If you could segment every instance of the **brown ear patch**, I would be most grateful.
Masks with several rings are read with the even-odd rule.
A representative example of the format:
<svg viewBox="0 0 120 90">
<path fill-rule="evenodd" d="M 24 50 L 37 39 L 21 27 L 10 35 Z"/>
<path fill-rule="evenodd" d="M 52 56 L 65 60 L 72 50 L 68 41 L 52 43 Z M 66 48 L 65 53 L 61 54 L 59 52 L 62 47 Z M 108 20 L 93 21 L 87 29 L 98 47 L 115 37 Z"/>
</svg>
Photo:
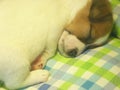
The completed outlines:
<svg viewBox="0 0 120 90">
<path fill-rule="evenodd" d="M 88 2 L 84 8 L 78 12 L 74 19 L 66 28 L 68 31 L 75 35 L 82 40 L 85 41 L 91 42 L 94 41 L 99 38 L 106 35 L 107 34 L 111 32 L 113 21 L 112 12 L 110 4 L 108 0 L 88 0 Z"/>
<path fill-rule="evenodd" d="M 81 38 L 85 38 L 89 35 L 90 25 L 89 19 L 88 16 L 89 18 L 89 13 L 91 5 L 91 1 L 89 0 L 88 1 L 88 2 L 85 7 L 80 10 L 72 21 L 65 29 L 66 29 L 73 34 L 77 36 L 77 37 L 83 39 Z"/>
<path fill-rule="evenodd" d="M 110 4 L 108 0 L 92 0 L 92 3 L 89 16 L 89 19 L 91 23 L 91 36 L 94 40 L 94 37 L 96 39 L 100 37 L 104 36 L 109 33 L 110 33 L 112 29 L 113 21 L 112 12 Z"/>
</svg>

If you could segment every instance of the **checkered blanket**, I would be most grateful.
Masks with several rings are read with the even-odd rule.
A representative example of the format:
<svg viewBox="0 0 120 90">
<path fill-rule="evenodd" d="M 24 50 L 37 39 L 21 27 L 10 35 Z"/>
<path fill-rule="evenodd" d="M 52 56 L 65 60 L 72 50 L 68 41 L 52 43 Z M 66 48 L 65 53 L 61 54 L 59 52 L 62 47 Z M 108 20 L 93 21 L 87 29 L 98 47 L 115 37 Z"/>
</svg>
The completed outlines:
<svg viewBox="0 0 120 90">
<path fill-rule="evenodd" d="M 92 49 L 85 52 L 83 54 L 76 58 L 66 58 L 62 56 L 58 53 L 55 57 L 49 60 L 45 68 L 45 69 L 49 70 L 51 74 L 50 78 L 47 82 L 32 86 L 21 90 L 120 90 L 120 39 L 114 38 L 112 38 L 109 43 L 101 47 L 95 48 L 97 49 Z"/>
<path fill-rule="evenodd" d="M 96 48 L 94 49 L 88 50 L 76 58 L 66 58 L 62 56 L 58 53 L 56 56 L 49 60 L 45 68 L 45 69 L 49 70 L 51 74 L 50 79 L 46 82 L 31 86 L 20 90 L 120 90 L 120 39 L 118 39 L 114 37 L 112 37 L 109 43 L 101 47 Z M 110 0 L 112 3 L 114 9 L 115 7 L 115 12 L 118 13 L 120 9 L 116 9 L 120 6 L 119 4 L 116 8 L 116 4 L 120 3 L 120 0 Z"/>
</svg>

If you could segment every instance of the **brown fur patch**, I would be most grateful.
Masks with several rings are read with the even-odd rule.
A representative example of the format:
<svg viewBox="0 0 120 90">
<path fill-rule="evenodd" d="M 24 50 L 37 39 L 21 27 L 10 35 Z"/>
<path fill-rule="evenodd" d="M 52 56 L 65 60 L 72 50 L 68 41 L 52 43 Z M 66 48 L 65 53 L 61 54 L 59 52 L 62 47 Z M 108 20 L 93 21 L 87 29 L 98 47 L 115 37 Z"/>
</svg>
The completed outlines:
<svg viewBox="0 0 120 90">
<path fill-rule="evenodd" d="M 89 14 L 91 3 L 91 2 L 88 2 L 86 6 L 78 12 L 74 19 L 66 28 L 66 30 L 67 30 L 73 34 L 77 36 L 77 37 L 83 39 L 81 38 L 85 38 L 89 35 L 90 25 L 89 19 L 88 16 L 89 18 Z"/>
<path fill-rule="evenodd" d="M 112 28 L 113 21 L 112 12 L 110 4 L 108 0 L 91 0 L 93 1 L 90 12 L 89 19 L 91 23 L 91 30 L 92 28 L 91 35 L 93 39 L 96 39 L 106 35 L 107 34 L 111 32 Z"/>
<path fill-rule="evenodd" d="M 83 41 L 88 41 L 86 42 L 90 43 L 101 37 L 106 35 L 107 34 L 111 32 L 113 21 L 112 13 L 110 3 L 109 4 L 108 0 L 88 0 L 88 2 L 84 8 L 78 12 L 74 19 L 66 28 L 66 30 L 67 30 L 78 37 L 79 39 Z"/>
</svg>

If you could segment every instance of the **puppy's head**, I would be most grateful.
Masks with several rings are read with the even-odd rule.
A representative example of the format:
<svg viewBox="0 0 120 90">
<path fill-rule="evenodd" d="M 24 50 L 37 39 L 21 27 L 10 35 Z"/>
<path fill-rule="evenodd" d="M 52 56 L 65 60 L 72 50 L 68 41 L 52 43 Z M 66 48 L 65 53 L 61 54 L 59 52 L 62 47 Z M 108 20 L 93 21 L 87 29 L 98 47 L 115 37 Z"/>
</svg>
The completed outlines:
<svg viewBox="0 0 120 90">
<path fill-rule="evenodd" d="M 63 33 L 59 41 L 58 48 L 60 53 L 64 55 L 64 56 L 71 57 L 75 57 L 82 53 L 86 48 L 97 46 L 101 45 L 106 42 L 109 36 L 112 29 L 113 21 L 112 13 L 110 5 L 108 1 L 109 0 L 88 0 L 88 3 L 86 3 L 86 6 L 85 6 L 80 10 L 79 11 L 72 21 L 65 27 L 65 31 Z"/>
</svg>

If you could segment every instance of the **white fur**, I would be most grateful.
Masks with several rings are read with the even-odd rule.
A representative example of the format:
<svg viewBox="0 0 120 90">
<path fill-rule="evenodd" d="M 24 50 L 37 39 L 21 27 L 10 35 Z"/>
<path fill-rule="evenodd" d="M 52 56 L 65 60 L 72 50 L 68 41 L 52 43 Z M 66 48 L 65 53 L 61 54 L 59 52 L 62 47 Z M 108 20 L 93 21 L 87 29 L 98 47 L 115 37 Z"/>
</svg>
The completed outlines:
<svg viewBox="0 0 120 90">
<path fill-rule="evenodd" d="M 1 0 L 0 3 L 0 80 L 4 81 L 6 87 L 13 90 L 14 89 L 24 87 L 33 84 L 46 81 L 49 75 L 48 71 L 42 70 L 37 70 L 30 72 L 30 63 L 34 61 L 36 57 L 42 53 L 43 53 L 42 57 L 41 58 L 46 61 L 46 60 L 54 55 L 56 50 L 59 37 L 60 37 L 64 27 L 73 19 L 77 12 L 79 10 L 85 6 L 88 1 L 89 0 Z"/>
<path fill-rule="evenodd" d="M 98 45 L 102 45 L 100 44 L 105 43 L 108 38 L 110 33 L 109 33 L 104 36 L 95 41 L 93 44 Z"/>
<path fill-rule="evenodd" d="M 68 52 L 69 51 L 75 49 L 77 49 L 78 53 L 77 51 L 76 57 L 77 56 L 85 49 L 86 45 L 78 39 L 75 35 L 74 35 L 68 33 L 70 32 L 64 31 L 59 41 L 59 46 L 58 44 L 59 51 L 61 54 L 67 57 L 71 57 L 67 54 Z"/>
<path fill-rule="evenodd" d="M 93 45 L 97 45 L 95 46 L 100 45 L 106 42 L 107 38 L 108 40 L 109 33 L 102 37 L 101 37 L 94 42 L 90 44 L 86 44 L 80 40 L 74 35 L 70 34 L 68 31 L 64 31 L 59 41 L 58 48 L 60 53 L 65 56 L 68 57 L 70 57 L 68 54 L 69 51 L 72 50 L 77 49 L 77 54 L 74 56 L 77 56 L 81 54 L 86 48 L 87 47 Z"/>
</svg>

